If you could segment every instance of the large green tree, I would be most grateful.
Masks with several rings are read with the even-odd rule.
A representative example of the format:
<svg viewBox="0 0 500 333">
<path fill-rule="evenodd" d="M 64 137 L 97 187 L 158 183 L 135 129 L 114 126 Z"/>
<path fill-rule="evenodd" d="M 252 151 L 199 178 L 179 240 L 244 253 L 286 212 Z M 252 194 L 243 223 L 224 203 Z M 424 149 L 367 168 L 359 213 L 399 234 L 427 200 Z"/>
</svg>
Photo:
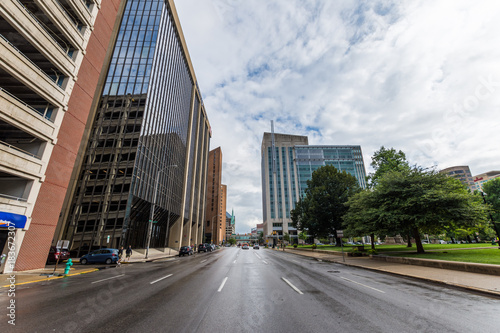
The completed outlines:
<svg viewBox="0 0 500 333">
<path fill-rule="evenodd" d="M 342 229 L 342 218 L 348 209 L 345 204 L 349 198 L 360 190 L 357 179 L 344 171 L 341 172 L 332 166 L 323 166 L 313 172 L 311 179 L 307 181 L 307 187 L 305 191 L 305 196 L 300 201 L 296 203 L 296 208 L 291 211 L 291 218 L 294 227 L 300 230 L 307 230 L 308 234 L 316 238 L 321 237 L 327 238 L 331 235 L 336 235 L 336 230 Z"/>
<path fill-rule="evenodd" d="M 406 155 L 401 150 L 397 151 L 393 148 L 388 149 L 382 146 L 379 150 L 375 152 L 372 158 L 371 166 L 375 171 L 368 176 L 370 186 L 375 186 L 380 178 L 386 173 L 390 171 L 407 171 L 410 169 L 410 165 L 406 159 Z"/>
<path fill-rule="evenodd" d="M 377 222 L 383 230 L 410 230 L 415 239 L 418 254 L 424 252 L 419 233 L 426 233 L 437 234 L 450 227 L 459 228 L 469 228 L 486 221 L 486 208 L 481 202 L 480 196 L 469 193 L 460 181 L 433 170 L 428 171 L 418 167 L 413 167 L 409 170 L 387 172 L 378 180 L 378 184 L 373 191 L 373 199 L 377 208 Z"/>
<path fill-rule="evenodd" d="M 489 182 L 484 183 L 482 187 L 485 194 L 485 201 L 490 205 L 491 209 L 491 217 L 494 228 L 498 237 L 500 238 L 500 177 L 496 178 L 488 181 Z"/>
</svg>

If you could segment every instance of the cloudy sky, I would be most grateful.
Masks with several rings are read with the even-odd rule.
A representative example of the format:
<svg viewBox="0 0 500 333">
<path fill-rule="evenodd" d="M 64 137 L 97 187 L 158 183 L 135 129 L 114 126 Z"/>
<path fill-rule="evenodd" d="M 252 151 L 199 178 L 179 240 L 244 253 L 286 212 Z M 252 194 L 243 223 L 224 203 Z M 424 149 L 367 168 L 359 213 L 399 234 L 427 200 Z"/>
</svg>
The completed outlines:
<svg viewBox="0 0 500 333">
<path fill-rule="evenodd" d="M 223 183 L 228 185 L 227 211 L 235 210 L 237 232 L 244 233 L 262 221 L 260 150 L 263 132 L 270 132 L 270 121 L 275 119 L 275 132 L 309 136 L 309 144 L 328 145 L 361 145 L 367 172 L 371 172 L 371 155 L 382 146 L 403 150 L 411 163 L 427 167 L 435 165 L 440 169 L 457 165 L 469 165 L 473 175 L 500 168 L 500 1 L 360 1 L 306 0 L 176 0 L 176 6 L 213 132 L 211 149 L 221 146 L 223 154 Z"/>
</svg>

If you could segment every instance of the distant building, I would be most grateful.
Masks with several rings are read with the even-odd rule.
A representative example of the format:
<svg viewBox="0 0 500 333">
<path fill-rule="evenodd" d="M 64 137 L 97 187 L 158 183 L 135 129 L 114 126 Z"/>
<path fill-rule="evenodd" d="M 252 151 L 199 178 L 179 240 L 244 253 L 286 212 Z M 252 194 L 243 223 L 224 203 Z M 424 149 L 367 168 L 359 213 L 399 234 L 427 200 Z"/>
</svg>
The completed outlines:
<svg viewBox="0 0 500 333">
<path fill-rule="evenodd" d="M 481 191 L 482 191 L 482 186 L 487 182 L 498 177 L 500 177 L 500 171 L 496 170 L 498 171 L 491 171 L 474 176 L 473 179 L 477 189 Z"/>
<path fill-rule="evenodd" d="M 366 175 L 362 153 L 360 146 L 324 146 L 294 146 L 295 151 L 298 179 L 299 181 L 300 195 L 303 195 L 307 187 L 307 181 L 312 178 L 312 173 L 322 166 L 331 165 L 341 171 L 345 171 L 356 178 L 361 188 L 366 188 Z"/>
<path fill-rule="evenodd" d="M 292 225 L 290 211 L 295 208 L 295 204 L 304 193 L 307 186 L 307 180 L 311 179 L 313 172 L 324 165 L 333 165 L 340 171 L 345 171 L 355 177 L 362 188 L 366 188 L 366 174 L 362 154 L 361 147 L 348 145 L 330 146 L 308 145 L 308 137 L 275 133 L 273 128 L 271 133 L 264 132 L 261 149 L 261 167 L 263 211 L 263 233 L 267 243 L 274 243 L 278 240 L 283 239 L 283 235 L 287 233 L 291 236 L 293 243 L 298 236 L 298 232 Z"/>
<path fill-rule="evenodd" d="M 226 214 L 226 241 L 232 237 L 236 232 L 235 231 L 235 223 L 234 210 L 230 215 L 227 211 Z"/>
<path fill-rule="evenodd" d="M 454 167 L 445 168 L 439 172 L 444 173 L 461 181 L 461 183 L 467 187 L 470 191 L 478 190 L 480 187 L 475 183 L 470 170 L 469 166 L 452 166 Z"/>
<path fill-rule="evenodd" d="M 204 236 L 205 242 L 216 244 L 219 244 L 222 240 L 225 233 L 225 228 L 221 229 L 223 222 L 225 225 L 225 214 L 226 196 L 225 185 L 221 184 L 222 176 L 222 152 L 220 147 L 217 147 L 209 152 L 208 161 L 207 186 L 207 201 L 205 219 Z"/>
<path fill-rule="evenodd" d="M 296 229 L 292 228 L 290 214 L 290 210 L 294 208 L 299 196 L 299 186 L 294 153 L 294 147 L 298 145 L 308 145 L 308 140 L 307 136 L 300 136 L 284 134 L 275 134 L 274 130 L 270 133 L 264 132 L 261 149 L 261 166 L 262 188 L 264 236 L 268 243 L 273 243 L 282 238 L 285 233 L 289 233 L 293 237 L 297 237 Z"/>
</svg>

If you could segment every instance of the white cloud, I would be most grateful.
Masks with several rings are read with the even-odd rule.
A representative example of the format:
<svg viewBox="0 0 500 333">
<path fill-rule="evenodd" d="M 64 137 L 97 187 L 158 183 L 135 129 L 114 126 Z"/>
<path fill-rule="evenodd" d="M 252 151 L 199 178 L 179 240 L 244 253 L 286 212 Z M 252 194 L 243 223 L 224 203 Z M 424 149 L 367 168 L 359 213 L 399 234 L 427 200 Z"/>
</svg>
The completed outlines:
<svg viewBox="0 0 500 333">
<path fill-rule="evenodd" d="M 213 131 L 211 149 L 221 145 L 224 161 L 223 180 L 228 186 L 228 211 L 233 207 L 237 218 L 237 232 L 245 232 L 262 220 L 261 204 L 260 149 L 263 131 L 270 131 L 270 120 L 274 119 L 276 132 L 309 136 L 309 144 L 359 144 L 363 149 L 366 167 L 369 172 L 370 156 L 383 145 L 403 150 L 411 162 L 426 166 L 437 164 L 441 168 L 457 165 L 469 165 L 474 174 L 500 168 L 499 127 L 500 81 L 500 22 L 496 19 L 500 11 L 500 3 L 488 1 L 438 1 L 400 2 L 393 1 L 365 2 L 353 1 L 259 0 L 247 1 L 225 0 L 182 0 L 175 3 Z"/>
</svg>

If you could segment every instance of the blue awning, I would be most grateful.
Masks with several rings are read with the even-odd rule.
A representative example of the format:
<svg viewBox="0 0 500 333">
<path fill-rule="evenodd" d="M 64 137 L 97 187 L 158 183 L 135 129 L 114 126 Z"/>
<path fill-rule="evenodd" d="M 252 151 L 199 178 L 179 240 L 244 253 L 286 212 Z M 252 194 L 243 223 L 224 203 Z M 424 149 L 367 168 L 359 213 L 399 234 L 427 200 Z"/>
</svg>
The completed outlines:
<svg viewBox="0 0 500 333">
<path fill-rule="evenodd" d="M 13 226 L 20 229 L 25 227 L 27 219 L 27 217 L 23 215 L 5 212 L 0 211 L 0 228 L 8 228 L 9 226 Z"/>
</svg>

